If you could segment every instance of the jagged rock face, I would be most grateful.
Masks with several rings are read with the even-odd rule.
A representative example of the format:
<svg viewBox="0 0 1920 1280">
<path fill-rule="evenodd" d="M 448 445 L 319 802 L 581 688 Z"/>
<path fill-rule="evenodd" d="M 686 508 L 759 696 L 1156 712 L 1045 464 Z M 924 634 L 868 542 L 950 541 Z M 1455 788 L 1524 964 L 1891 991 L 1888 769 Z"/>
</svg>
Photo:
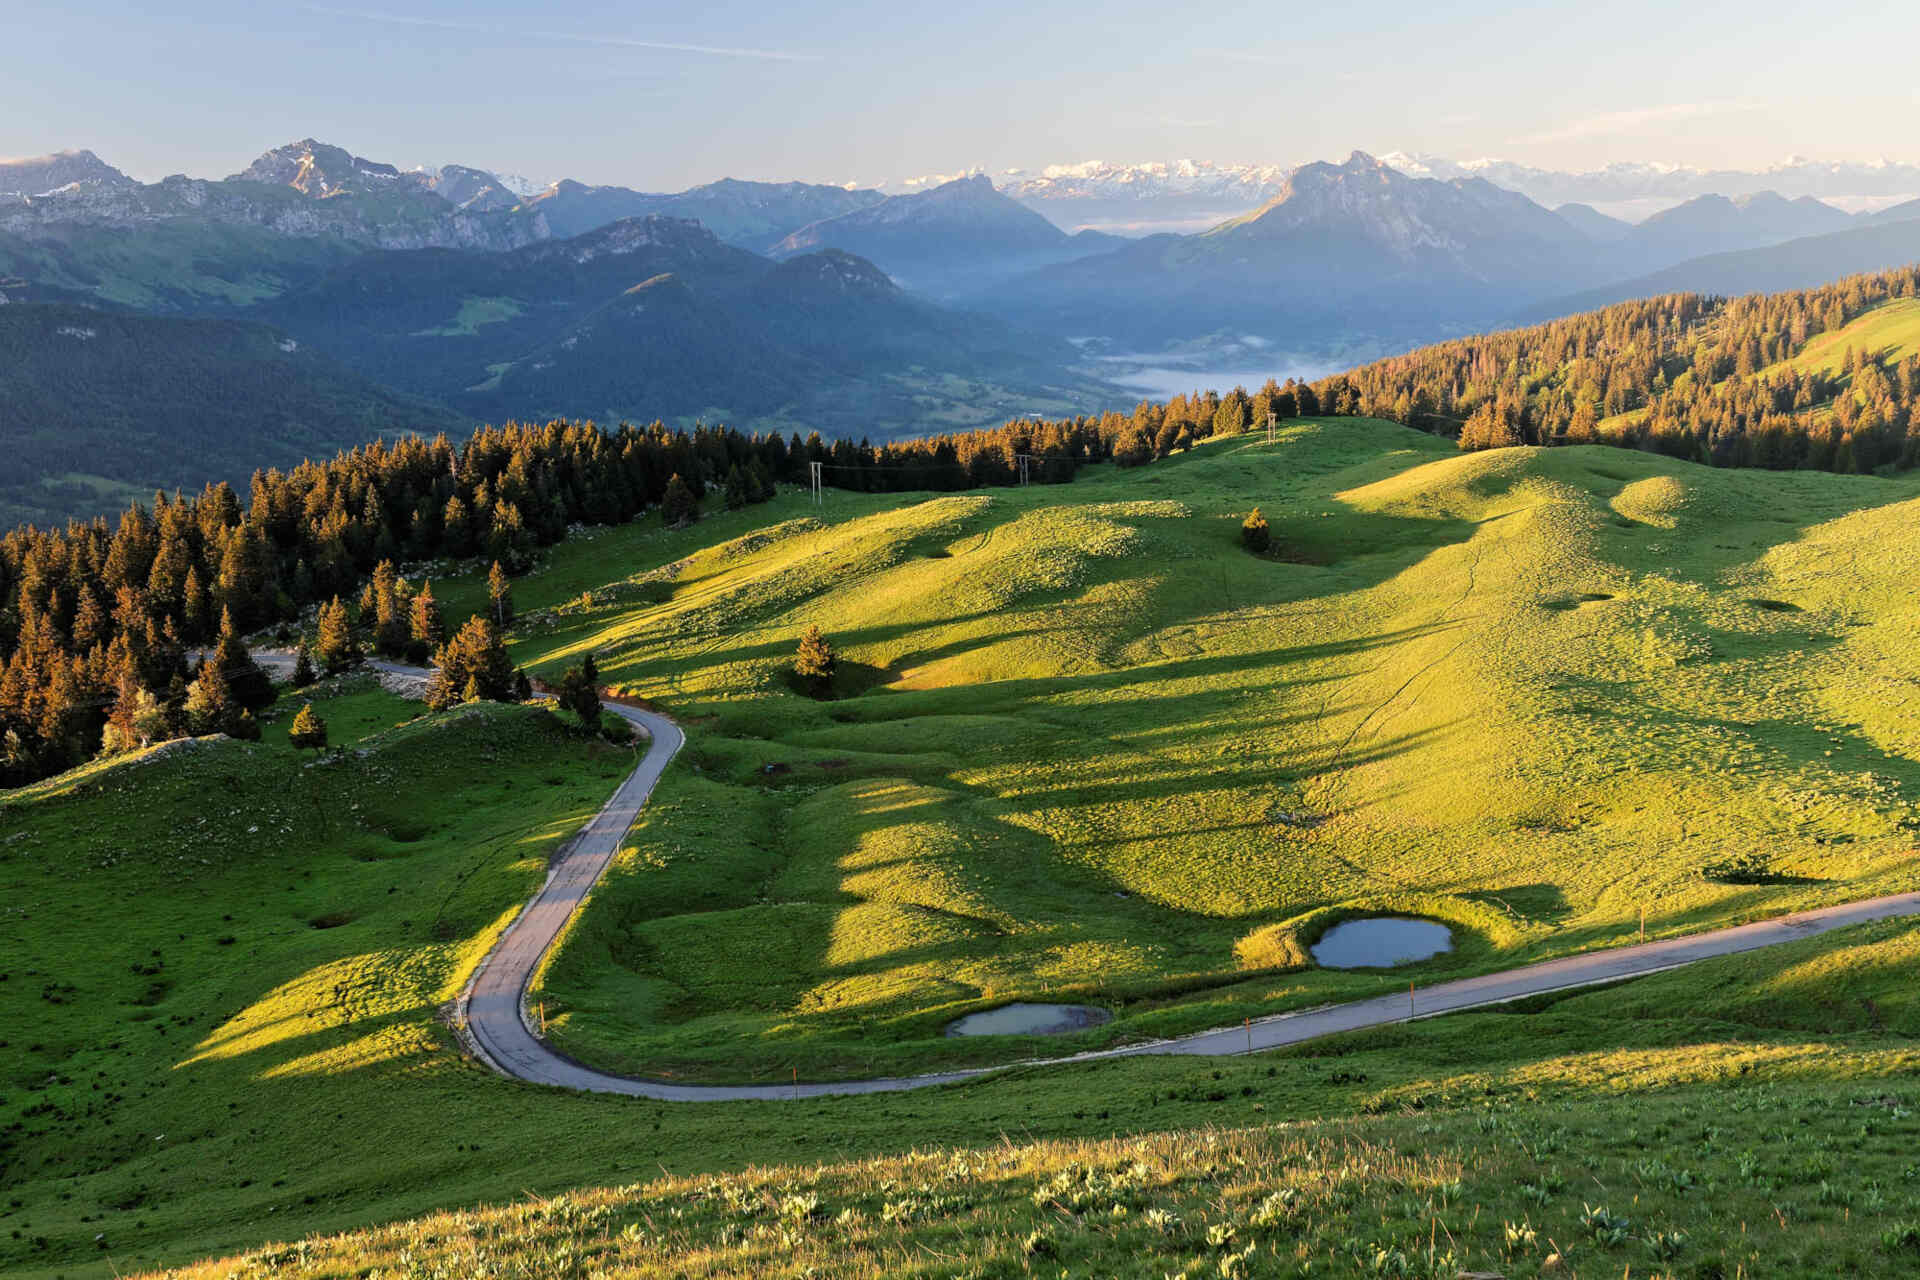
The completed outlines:
<svg viewBox="0 0 1920 1280">
<path fill-rule="evenodd" d="M 134 180 L 102 161 L 90 151 L 84 149 L 13 161 L 0 162 L 0 196 L 26 197 L 43 195 L 66 188 L 109 190 L 136 185 Z"/>
<path fill-rule="evenodd" d="M 62 224 L 131 227 L 171 220 L 258 227 L 294 237 L 335 237 L 353 244 L 382 249 L 456 248 L 504 251 L 552 238 L 544 216 L 472 190 L 465 201 L 454 203 L 433 187 L 440 175 L 406 173 L 309 138 L 265 153 L 247 169 L 222 182 L 173 176 L 154 184 L 83 182 L 0 205 L 0 230 L 31 236 Z M 470 186 L 492 177 L 476 170 L 442 171 L 450 182 Z"/>
<path fill-rule="evenodd" d="M 314 198 L 400 186 L 426 187 L 424 175 L 402 173 L 393 166 L 354 156 L 341 148 L 308 138 L 264 153 L 245 170 L 231 176 L 229 180 L 290 187 Z"/>
<path fill-rule="evenodd" d="M 492 212 L 517 208 L 523 200 L 497 176 L 488 172 L 463 166 L 446 165 L 428 176 L 427 184 L 430 189 L 456 208 L 470 212 Z"/>
</svg>

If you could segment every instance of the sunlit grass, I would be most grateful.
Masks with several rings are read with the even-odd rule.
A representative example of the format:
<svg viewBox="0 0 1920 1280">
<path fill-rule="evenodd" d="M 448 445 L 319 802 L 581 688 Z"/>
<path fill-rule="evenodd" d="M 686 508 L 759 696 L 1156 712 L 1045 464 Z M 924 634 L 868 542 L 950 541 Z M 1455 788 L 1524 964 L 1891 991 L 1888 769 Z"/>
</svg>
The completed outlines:
<svg viewBox="0 0 1920 1280">
<path fill-rule="evenodd" d="M 1062 1041 L 1069 1048 L 1216 1024 L 1285 1007 L 1374 992 L 1407 978 L 1306 972 L 1275 988 L 1245 976 L 1253 955 L 1291 957 L 1325 923 L 1371 909 L 1417 910 L 1455 926 L 1457 950 L 1406 975 L 1422 981 L 1636 938 L 1684 931 L 1910 886 L 1920 700 L 1912 695 L 1916 480 L 1720 471 L 1603 448 L 1466 454 L 1390 424 L 1338 419 L 1221 443 L 1133 472 L 1092 469 L 1072 486 L 905 498 L 834 494 L 818 510 L 794 497 L 687 531 L 621 530 L 553 557 L 522 589 L 537 605 L 521 628 L 515 656 L 548 672 L 592 649 L 608 679 L 681 715 L 691 741 L 545 981 L 561 1044 L 614 1066 L 748 1078 L 918 1067 L 1037 1051 L 942 1036 L 952 1015 L 1006 1000 L 1072 997 L 1118 1010 L 1116 1022 Z M 811 701 L 785 675 L 800 632 L 818 624 L 848 665 L 838 701 Z M 1256 559 L 1237 547 L 1238 519 L 1256 504 L 1272 519 L 1278 552 Z M 1729 883 L 1709 873 L 1739 861 L 1767 882 Z"/>
</svg>

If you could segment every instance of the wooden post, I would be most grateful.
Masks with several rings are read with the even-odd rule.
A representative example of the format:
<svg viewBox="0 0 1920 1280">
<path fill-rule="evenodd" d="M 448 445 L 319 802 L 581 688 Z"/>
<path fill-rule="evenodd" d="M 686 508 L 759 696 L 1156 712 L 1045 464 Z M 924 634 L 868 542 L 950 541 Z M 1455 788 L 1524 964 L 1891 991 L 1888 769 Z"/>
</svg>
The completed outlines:
<svg viewBox="0 0 1920 1280">
<path fill-rule="evenodd" d="M 1247 1039 L 1247 1050 L 1250 1054 L 1253 1050 L 1253 1045 L 1251 1037 L 1250 1016 L 1244 1019 L 1245 1028 Z"/>
<path fill-rule="evenodd" d="M 1410 981 L 1409 986 L 1409 1015 L 1411 1021 L 1415 1016 L 1415 986 L 1414 982 Z"/>
<path fill-rule="evenodd" d="M 1646 937 L 1646 906 L 1643 901 L 1640 908 L 1640 919 L 1639 934 L 1640 940 L 1644 942 Z"/>
<path fill-rule="evenodd" d="M 540 1035 L 544 1038 L 547 1032 L 547 1022 L 544 1007 L 544 1000 L 537 1005 L 539 1019 L 540 1031 Z"/>
</svg>

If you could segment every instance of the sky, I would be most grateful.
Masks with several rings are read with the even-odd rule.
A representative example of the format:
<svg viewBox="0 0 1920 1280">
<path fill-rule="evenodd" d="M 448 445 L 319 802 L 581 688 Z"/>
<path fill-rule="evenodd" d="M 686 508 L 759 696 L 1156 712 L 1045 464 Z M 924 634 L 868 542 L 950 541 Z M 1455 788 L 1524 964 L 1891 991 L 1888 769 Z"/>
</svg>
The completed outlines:
<svg viewBox="0 0 1920 1280">
<path fill-rule="evenodd" d="M 1880 51 L 1915 48 L 1920 5 L 1832 3 L 1813 11 L 1781 0 L 1514 4 L 1437 0 L 1377 0 L 1370 5 L 1104 3 L 1068 6 L 1017 0 L 657 4 L 605 0 L 251 3 L 0 0 L 9 72 L 0 79 L 0 157 L 84 147 L 145 181 L 178 172 L 224 177 L 272 146 L 310 136 L 401 167 L 461 163 L 546 181 L 562 177 L 667 191 L 722 177 L 880 184 L 929 173 L 1177 159 L 1283 164 L 1401 150 L 1582 170 L 1618 160 L 1757 169 L 1795 154 L 1826 160 L 1920 160 L 1920 88 Z"/>
</svg>

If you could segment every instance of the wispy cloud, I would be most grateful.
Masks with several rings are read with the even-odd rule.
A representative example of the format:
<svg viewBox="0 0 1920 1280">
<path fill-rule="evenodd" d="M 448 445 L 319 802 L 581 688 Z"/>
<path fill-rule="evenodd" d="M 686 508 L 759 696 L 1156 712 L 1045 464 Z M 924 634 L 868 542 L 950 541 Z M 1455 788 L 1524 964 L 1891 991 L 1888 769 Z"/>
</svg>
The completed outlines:
<svg viewBox="0 0 1920 1280">
<path fill-rule="evenodd" d="M 300 10 L 316 14 L 392 25 L 460 31 L 475 34 L 522 39 L 539 39 L 603 47 L 651 50 L 710 56 L 792 62 L 820 61 L 819 55 L 789 51 L 704 45 L 639 39 L 610 34 L 515 30 L 484 24 L 373 11 L 300 4 Z"/>
<path fill-rule="evenodd" d="M 1660 124 L 1760 109 L 1760 104 L 1748 101 L 1707 101 L 1600 113 L 1577 119 L 1554 128 L 1513 139 L 1517 143 L 1551 143 L 1621 135 Z"/>
</svg>

